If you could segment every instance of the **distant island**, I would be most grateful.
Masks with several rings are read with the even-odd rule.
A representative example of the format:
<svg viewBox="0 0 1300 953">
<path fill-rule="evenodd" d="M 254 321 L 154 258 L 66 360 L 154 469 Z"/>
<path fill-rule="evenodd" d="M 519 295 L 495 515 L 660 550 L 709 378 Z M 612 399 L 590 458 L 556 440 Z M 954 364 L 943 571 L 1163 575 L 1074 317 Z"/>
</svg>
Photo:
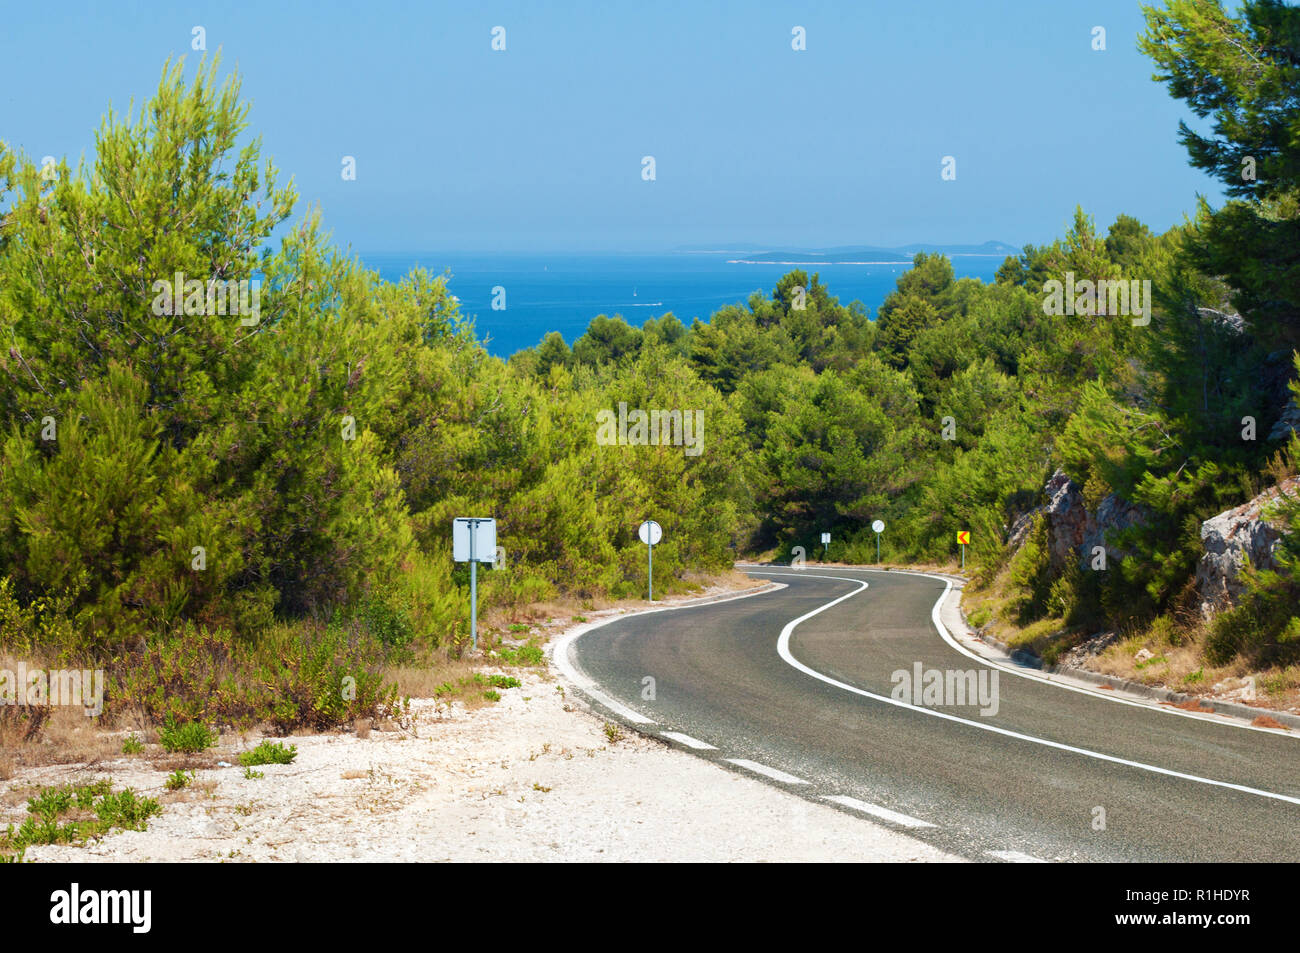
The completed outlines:
<svg viewBox="0 0 1300 953">
<path fill-rule="evenodd" d="M 930 244 L 923 241 L 894 248 L 886 248 L 869 244 L 845 244 L 831 248 L 792 248 L 782 251 L 765 250 L 760 246 L 736 243 L 728 247 L 718 248 L 685 247 L 675 250 L 689 255 L 738 255 L 729 264 L 784 265 L 909 265 L 918 251 L 938 252 L 949 257 L 1003 257 L 1021 254 L 1021 248 L 1005 242 L 985 242 L 981 244 Z"/>
<path fill-rule="evenodd" d="M 876 246 L 841 246 L 818 249 L 765 250 L 758 246 L 734 244 L 727 248 L 707 248 L 689 247 L 676 249 L 680 252 L 698 254 L 734 254 L 742 257 L 732 259 L 732 263 L 811 265 L 822 264 L 909 264 L 918 252 L 940 253 L 950 257 L 990 257 L 1003 258 L 1021 253 L 1021 248 L 997 241 L 988 241 L 978 245 L 952 245 L 917 243 L 891 248 Z"/>
</svg>

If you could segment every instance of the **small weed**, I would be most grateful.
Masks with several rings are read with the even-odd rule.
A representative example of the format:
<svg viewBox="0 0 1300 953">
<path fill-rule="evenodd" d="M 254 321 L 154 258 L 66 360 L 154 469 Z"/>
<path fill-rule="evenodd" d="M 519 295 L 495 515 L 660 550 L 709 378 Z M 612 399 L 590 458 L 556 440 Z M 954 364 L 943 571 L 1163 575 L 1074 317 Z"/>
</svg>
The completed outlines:
<svg viewBox="0 0 1300 953">
<path fill-rule="evenodd" d="M 533 786 L 533 790 L 545 793 L 549 793 L 552 789 L 551 787 L 543 786 L 539 783 L 535 782 Z"/>
<path fill-rule="evenodd" d="M 624 736 L 621 728 L 618 724 L 611 722 L 606 722 L 603 727 L 604 733 L 609 743 L 613 744 L 619 742 Z"/>
<path fill-rule="evenodd" d="M 1183 680 L 1185 684 L 1190 684 L 1202 682 L 1205 680 L 1204 671 L 1203 667 L 1186 675 Z"/>
<path fill-rule="evenodd" d="M 522 687 L 519 679 L 511 676 L 497 675 L 491 675 L 488 682 L 495 688 L 502 688 L 506 689 Z"/>
<path fill-rule="evenodd" d="M 144 745 L 137 735 L 133 733 L 124 740 L 122 747 L 122 753 L 126 755 L 135 755 L 144 752 Z"/>
<path fill-rule="evenodd" d="M 525 632 L 529 631 L 530 626 L 522 623 L 513 623 L 509 625 L 509 631 L 514 632 Z"/>
<path fill-rule="evenodd" d="M 1156 655 L 1142 662 L 1136 663 L 1135 668 L 1139 670 L 1152 666 L 1168 663 L 1167 657 L 1163 655 Z"/>
<path fill-rule="evenodd" d="M 502 646 L 499 653 L 503 662 L 509 665 L 528 666 L 541 666 L 544 662 L 544 654 L 542 648 L 531 641 L 528 644 L 516 647 L 508 646 Z"/>
<path fill-rule="evenodd" d="M 46 787 L 27 801 L 28 817 L 18 829 L 11 824 L 0 835 L 0 863 L 21 862 L 28 846 L 60 843 L 77 844 L 105 834 L 113 829 L 144 830 L 148 819 L 162 810 L 158 802 L 150 798 L 138 798 L 130 788 L 112 795 L 110 782 L 106 779 L 76 786 Z M 59 823 L 60 817 L 74 809 L 94 813 L 94 818 Z"/>
<path fill-rule="evenodd" d="M 497 691 L 489 689 L 484 691 L 482 694 L 483 698 L 495 702 L 500 700 L 501 696 Z"/>
<path fill-rule="evenodd" d="M 178 769 L 169 776 L 165 783 L 165 787 L 169 790 L 181 790 L 188 786 L 194 779 L 194 771 L 187 772 Z"/>
<path fill-rule="evenodd" d="M 264 772 L 254 770 L 251 766 L 246 766 L 244 772 L 244 778 L 249 780 L 262 779 L 265 777 Z"/>
</svg>

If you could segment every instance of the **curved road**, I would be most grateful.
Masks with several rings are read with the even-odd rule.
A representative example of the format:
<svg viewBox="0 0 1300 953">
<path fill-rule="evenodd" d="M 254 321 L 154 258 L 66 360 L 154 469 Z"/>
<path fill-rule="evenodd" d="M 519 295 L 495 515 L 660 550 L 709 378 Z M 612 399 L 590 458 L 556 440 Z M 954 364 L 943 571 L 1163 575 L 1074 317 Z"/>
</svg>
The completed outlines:
<svg viewBox="0 0 1300 953">
<path fill-rule="evenodd" d="M 993 669 L 958 652 L 940 637 L 930 614 L 946 588 L 942 579 L 882 571 L 766 568 L 751 570 L 756 578 L 786 583 L 781 590 L 709 605 L 645 613 L 600 626 L 557 648 L 594 701 L 621 720 L 731 768 L 765 776 L 779 787 L 875 820 L 972 859 L 1100 861 L 1293 861 L 1300 857 L 1300 739 L 1126 704 L 1001 672 L 996 713 L 973 703 L 915 707 L 890 699 L 897 670 L 979 671 Z"/>
</svg>

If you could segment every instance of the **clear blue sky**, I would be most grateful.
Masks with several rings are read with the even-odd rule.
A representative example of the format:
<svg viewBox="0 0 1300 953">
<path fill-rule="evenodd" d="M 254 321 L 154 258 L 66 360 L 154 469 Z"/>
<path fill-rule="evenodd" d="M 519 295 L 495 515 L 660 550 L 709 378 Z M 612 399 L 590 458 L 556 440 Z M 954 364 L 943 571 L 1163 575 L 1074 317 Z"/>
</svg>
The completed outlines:
<svg viewBox="0 0 1300 953">
<path fill-rule="evenodd" d="M 1163 230 L 1192 209 L 1198 191 L 1220 201 L 1216 183 L 1190 168 L 1174 136 L 1184 109 L 1150 78 L 1152 66 L 1134 47 L 1143 19 L 1133 0 L 935 0 L 931 2 L 521 2 L 517 3 L 353 2 L 61 3 L 8 5 L 0 37 L 0 137 L 34 156 L 90 154 L 92 132 L 109 102 L 120 108 L 153 92 L 167 56 L 185 54 L 192 68 L 191 28 L 203 25 L 209 51 L 222 48 L 224 70 L 238 68 L 266 154 L 295 179 L 304 203 L 319 202 L 337 241 L 363 251 L 465 248 L 480 250 L 646 249 L 749 243 L 772 247 L 910 243 L 1043 242 L 1062 234 L 1077 202 L 1104 227 L 1123 211 Z M 341 180 L 342 156 L 357 157 L 357 181 Z M 657 182 L 641 181 L 643 155 L 657 159 Z M 957 158 L 957 180 L 940 180 L 944 155 Z M 507 51 L 492 51 L 490 30 L 505 26 Z M 807 28 L 807 50 L 791 50 L 793 26 Z M 1107 29 L 1107 51 L 1091 50 L 1091 29 Z"/>
</svg>

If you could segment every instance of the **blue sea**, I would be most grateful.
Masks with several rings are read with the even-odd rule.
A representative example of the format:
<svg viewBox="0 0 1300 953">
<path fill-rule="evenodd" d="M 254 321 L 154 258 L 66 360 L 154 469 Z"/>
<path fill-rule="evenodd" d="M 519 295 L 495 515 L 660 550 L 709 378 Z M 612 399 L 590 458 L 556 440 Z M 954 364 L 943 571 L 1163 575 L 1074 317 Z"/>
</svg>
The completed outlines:
<svg viewBox="0 0 1300 953">
<path fill-rule="evenodd" d="M 502 358 L 538 343 L 549 331 L 559 331 L 571 346 L 597 314 L 619 315 L 636 326 L 670 311 L 689 326 L 696 317 L 706 320 L 725 304 L 745 303 L 753 291 L 769 295 L 782 275 L 797 268 L 820 274 L 820 280 L 843 305 L 859 299 L 873 316 L 902 273 L 910 267 L 907 263 L 798 263 L 797 254 L 787 263 L 745 263 L 747 253 L 722 251 L 645 254 L 495 254 L 450 252 L 361 254 L 364 264 L 394 282 L 419 264 L 437 276 L 449 270 L 448 286 L 490 352 Z M 952 258 L 955 275 L 991 281 L 1003 257 L 957 255 Z M 507 308 L 495 311 L 491 308 L 494 286 L 505 288 Z"/>
</svg>

